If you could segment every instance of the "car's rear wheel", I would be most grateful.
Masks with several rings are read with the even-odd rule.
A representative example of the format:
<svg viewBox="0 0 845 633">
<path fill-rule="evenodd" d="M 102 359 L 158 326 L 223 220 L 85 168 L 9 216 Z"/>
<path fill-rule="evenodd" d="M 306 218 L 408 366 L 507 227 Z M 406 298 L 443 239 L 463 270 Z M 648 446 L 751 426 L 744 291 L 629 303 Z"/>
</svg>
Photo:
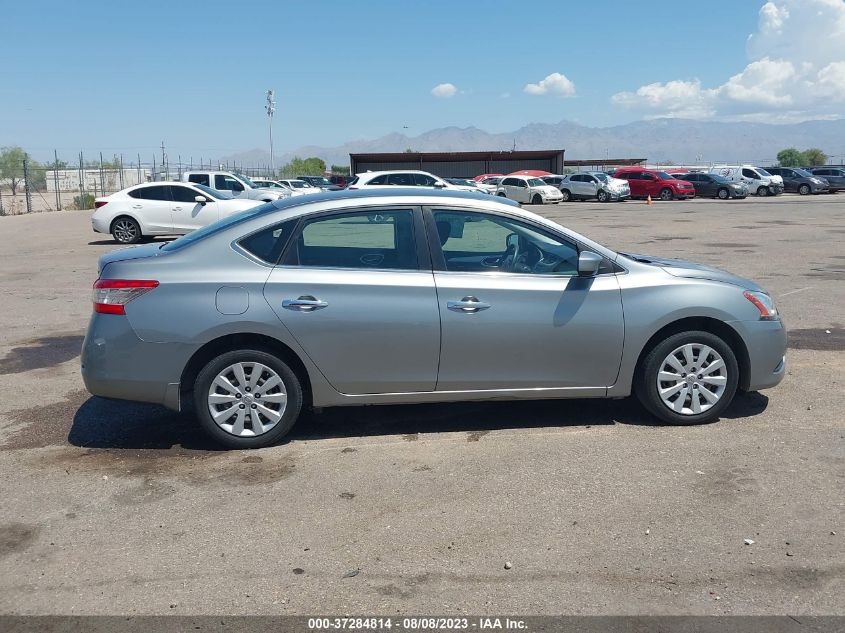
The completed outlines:
<svg viewBox="0 0 845 633">
<path fill-rule="evenodd" d="M 501 192 L 500 192 L 496 195 L 499 197 L 507 197 L 505 193 Z"/>
<path fill-rule="evenodd" d="M 723 187 L 724 188 L 719 188 L 718 192 L 717 193 L 717 197 L 722 200 L 727 200 L 730 196 L 728 189 Z"/>
<path fill-rule="evenodd" d="M 809 195 L 811 191 L 809 185 L 803 184 L 798 188 L 798 193 L 801 195 Z"/>
<path fill-rule="evenodd" d="M 127 216 L 120 216 L 113 221 L 111 227 L 111 233 L 115 241 L 122 244 L 134 244 L 140 241 L 143 236 L 138 222 L 132 218 Z"/>
<path fill-rule="evenodd" d="M 277 357 L 261 350 L 246 349 L 227 352 L 212 360 L 199 372 L 194 387 L 194 407 L 201 426 L 217 442 L 227 447 L 238 449 L 259 448 L 274 444 L 287 434 L 296 422 L 302 407 L 302 387 L 295 373 Z"/>
<path fill-rule="evenodd" d="M 760 197 L 766 197 L 769 193 L 768 187 L 760 186 L 757 191 L 757 195 Z"/>
<path fill-rule="evenodd" d="M 703 331 L 689 331 L 675 334 L 658 343 L 641 362 L 638 374 L 635 378 L 635 393 L 647 410 L 660 420 L 669 424 L 688 425 L 713 421 L 728 407 L 737 389 L 739 375 L 738 364 L 734 352 L 724 340 L 712 333 Z"/>
<path fill-rule="evenodd" d="M 568 190 L 565 189 L 561 190 L 562 200 L 563 202 L 567 202 L 571 200 L 572 196 L 571 197 L 571 192 Z"/>
<path fill-rule="evenodd" d="M 602 190 L 598 192 L 597 196 L 597 200 L 602 203 L 607 202 L 610 198 L 610 197 L 607 191 Z"/>
<path fill-rule="evenodd" d="M 532 198 L 532 202 L 531 203 L 535 205 L 541 205 L 542 203 L 542 198 L 539 194 L 535 194 Z"/>
<path fill-rule="evenodd" d="M 661 200 L 668 201 L 673 199 L 673 192 L 668 188 L 663 188 L 660 192 L 659 196 Z"/>
</svg>

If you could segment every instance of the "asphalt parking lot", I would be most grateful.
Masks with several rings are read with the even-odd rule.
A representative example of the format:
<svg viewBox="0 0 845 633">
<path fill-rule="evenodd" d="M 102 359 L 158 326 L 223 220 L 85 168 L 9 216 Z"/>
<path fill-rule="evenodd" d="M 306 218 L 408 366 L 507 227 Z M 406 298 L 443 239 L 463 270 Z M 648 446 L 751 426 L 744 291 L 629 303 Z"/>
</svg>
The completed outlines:
<svg viewBox="0 0 845 633">
<path fill-rule="evenodd" d="M 238 614 L 242 613 L 465 614 L 829 614 L 845 612 L 845 246 L 845 194 L 805 198 L 795 196 L 737 201 L 578 203 L 531 208 L 618 250 L 706 261 L 760 282 L 774 295 L 790 332 L 787 377 L 777 389 L 740 396 L 721 422 L 698 427 L 656 427 L 635 401 L 569 401 L 377 407 L 325 411 L 300 422 L 285 445 L 248 452 L 214 450 L 189 419 L 157 407 L 113 402 L 88 396 L 79 375 L 79 350 L 88 317 L 97 256 L 117 246 L 89 229 L 89 212 L 64 212 L 0 218 L 0 278 L 3 294 L 0 316 L 0 399 L 2 510 L 0 517 L 0 612 L 23 614 Z"/>
</svg>

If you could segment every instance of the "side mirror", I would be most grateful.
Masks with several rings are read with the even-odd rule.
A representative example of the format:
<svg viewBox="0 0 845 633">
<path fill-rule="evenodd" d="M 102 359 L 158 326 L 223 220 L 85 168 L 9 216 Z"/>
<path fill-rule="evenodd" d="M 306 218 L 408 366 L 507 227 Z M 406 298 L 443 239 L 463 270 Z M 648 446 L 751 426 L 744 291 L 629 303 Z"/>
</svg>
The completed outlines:
<svg viewBox="0 0 845 633">
<path fill-rule="evenodd" d="M 202 205 L 205 205 L 208 201 L 206 197 L 201 195 L 197 195 L 196 197 L 195 195 L 195 202 Z"/>
<path fill-rule="evenodd" d="M 595 253 L 588 251 L 580 251 L 578 259 L 578 273 L 579 277 L 593 277 L 597 275 L 602 261 L 602 257 Z"/>
<path fill-rule="evenodd" d="M 447 187 L 446 183 L 440 182 L 435 182 L 434 187 L 439 189 L 443 189 Z"/>
</svg>

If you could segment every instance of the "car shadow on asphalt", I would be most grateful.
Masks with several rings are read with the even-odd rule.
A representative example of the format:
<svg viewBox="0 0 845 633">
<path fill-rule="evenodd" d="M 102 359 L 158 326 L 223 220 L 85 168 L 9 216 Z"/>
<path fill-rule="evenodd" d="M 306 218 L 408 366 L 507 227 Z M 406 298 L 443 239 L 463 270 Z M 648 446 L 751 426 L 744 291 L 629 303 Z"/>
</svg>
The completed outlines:
<svg viewBox="0 0 845 633">
<path fill-rule="evenodd" d="M 616 425 L 660 426 L 634 398 L 622 400 L 547 400 L 346 407 L 305 412 L 283 442 L 388 435 L 402 435 L 415 440 L 421 435 L 454 432 L 484 433 L 504 429 L 531 429 L 545 427 L 604 427 Z M 216 451 L 222 448 L 206 437 L 190 412 L 176 413 L 159 406 L 108 400 L 91 396 L 76 411 L 67 441 L 77 447 L 120 449 L 169 449 L 177 447 L 192 451 Z M 738 395 L 722 418 L 730 420 L 758 415 L 768 407 L 768 397 L 754 392 Z"/>
</svg>

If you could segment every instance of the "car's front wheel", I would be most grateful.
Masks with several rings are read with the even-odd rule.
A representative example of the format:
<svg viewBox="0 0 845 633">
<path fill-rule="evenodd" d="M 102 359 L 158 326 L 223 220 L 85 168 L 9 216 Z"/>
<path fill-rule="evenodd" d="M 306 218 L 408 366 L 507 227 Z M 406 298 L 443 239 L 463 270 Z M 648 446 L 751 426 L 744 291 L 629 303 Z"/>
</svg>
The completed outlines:
<svg viewBox="0 0 845 633">
<path fill-rule="evenodd" d="M 722 200 L 727 200 L 730 196 L 728 189 L 723 187 L 724 188 L 719 188 L 718 192 L 717 193 L 717 197 Z"/>
<path fill-rule="evenodd" d="M 531 204 L 536 205 L 540 205 L 543 203 L 542 198 L 539 194 L 536 194 L 532 197 Z"/>
<path fill-rule="evenodd" d="M 803 184 L 799 187 L 798 192 L 801 195 L 809 195 L 811 191 L 809 185 Z"/>
<path fill-rule="evenodd" d="M 672 190 L 668 188 L 663 188 L 660 192 L 659 196 L 661 200 L 668 201 L 673 199 L 673 194 Z"/>
<path fill-rule="evenodd" d="M 770 194 L 769 193 L 769 189 L 764 186 L 760 186 L 757 191 L 757 195 L 760 197 L 765 197 Z"/>
<path fill-rule="evenodd" d="M 564 189 L 562 190 L 561 191 L 562 196 L 561 200 L 564 202 L 567 202 L 571 200 L 572 196 L 571 197 L 571 192 L 568 190 Z"/>
<path fill-rule="evenodd" d="M 259 448 L 274 444 L 287 434 L 296 422 L 302 407 L 302 387 L 295 373 L 277 357 L 261 350 L 246 349 L 227 352 L 210 361 L 198 374 L 194 387 L 194 407 L 201 426 L 215 440 L 226 447 L 238 449 Z"/>
<path fill-rule="evenodd" d="M 113 221 L 111 227 L 111 233 L 115 241 L 122 244 L 134 244 L 139 242 L 143 236 L 138 222 L 132 218 L 127 216 L 120 216 Z"/>
<path fill-rule="evenodd" d="M 656 345 L 641 362 L 638 374 L 635 378 L 635 391 L 638 398 L 647 409 L 660 420 L 669 424 L 688 425 L 704 423 L 715 420 L 729 405 L 737 389 L 739 375 L 738 364 L 734 352 L 723 339 L 712 333 L 703 331 L 689 331 L 671 335 Z"/>
<path fill-rule="evenodd" d="M 603 203 L 608 201 L 610 197 L 607 191 L 602 190 L 600 191 L 599 191 L 597 195 L 597 199 L 598 201 Z"/>
</svg>

